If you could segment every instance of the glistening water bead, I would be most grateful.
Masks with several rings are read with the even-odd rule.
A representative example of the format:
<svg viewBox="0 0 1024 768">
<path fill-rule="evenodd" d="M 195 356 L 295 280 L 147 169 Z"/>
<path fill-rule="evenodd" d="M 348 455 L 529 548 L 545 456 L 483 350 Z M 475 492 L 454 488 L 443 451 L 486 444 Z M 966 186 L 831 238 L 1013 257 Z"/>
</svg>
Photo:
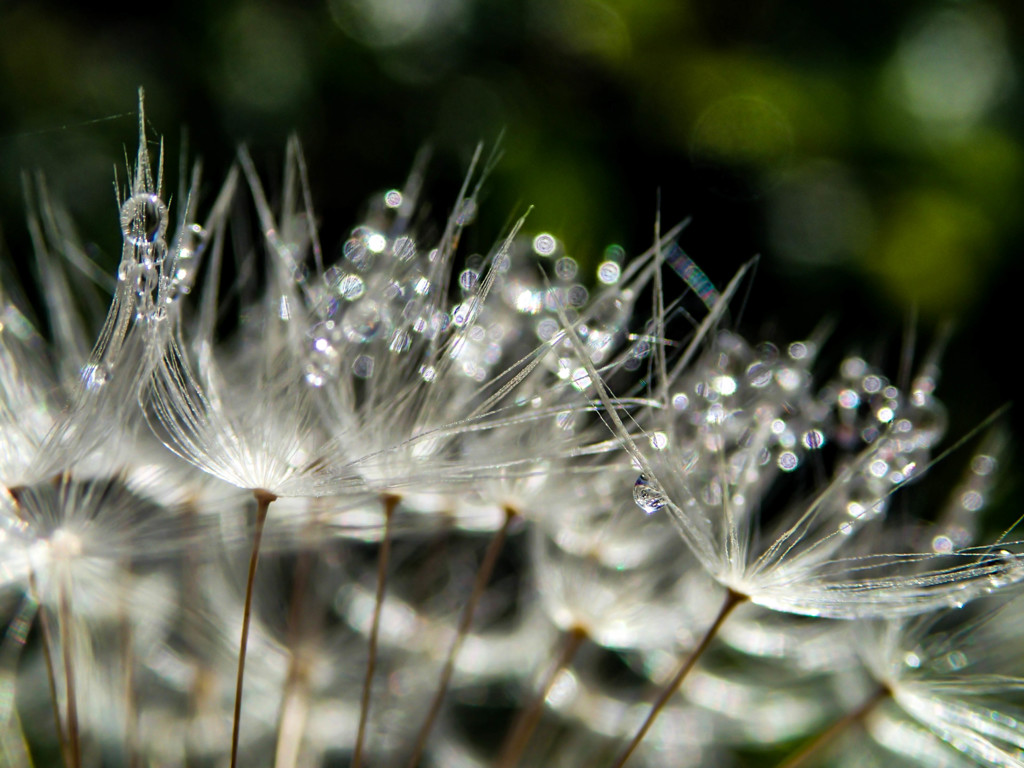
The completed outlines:
<svg viewBox="0 0 1024 768">
<path fill-rule="evenodd" d="M 662 508 L 666 504 L 664 495 L 650 483 L 648 479 L 644 474 L 640 474 L 634 485 L 633 492 L 633 497 L 636 504 L 647 514 L 652 514 Z"/>
<path fill-rule="evenodd" d="M 341 321 L 341 329 L 347 339 L 352 342 L 359 343 L 367 343 L 373 339 L 381 329 L 383 324 L 380 310 L 376 301 L 365 299 L 347 312 Z"/>
<path fill-rule="evenodd" d="M 132 196 L 125 201 L 121 208 L 121 229 L 127 241 L 137 246 L 147 246 L 162 237 L 168 222 L 168 213 L 166 204 L 156 195 L 144 193 Z"/>
</svg>

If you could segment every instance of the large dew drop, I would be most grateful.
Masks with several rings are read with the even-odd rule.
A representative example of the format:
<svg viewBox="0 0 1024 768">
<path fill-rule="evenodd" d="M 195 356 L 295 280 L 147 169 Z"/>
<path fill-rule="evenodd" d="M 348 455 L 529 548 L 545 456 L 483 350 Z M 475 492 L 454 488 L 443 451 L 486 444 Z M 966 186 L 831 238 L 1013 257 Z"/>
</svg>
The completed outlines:
<svg viewBox="0 0 1024 768">
<path fill-rule="evenodd" d="M 641 473 L 634 484 L 633 497 L 635 502 L 646 514 L 652 514 L 662 508 L 666 503 L 664 495 L 651 484 L 646 476 Z"/>
<path fill-rule="evenodd" d="M 1001 550 L 996 553 L 998 560 L 998 569 L 993 571 L 989 577 L 990 586 L 994 589 L 1003 588 L 1024 580 L 1024 561 L 1018 556 L 1006 550 Z"/>
<path fill-rule="evenodd" d="M 376 302 L 367 299 L 362 301 L 347 312 L 342 320 L 341 327 L 343 333 L 350 342 L 361 343 L 368 343 L 376 336 L 381 329 L 383 324 L 380 310 Z"/>
<path fill-rule="evenodd" d="M 147 246 L 164 236 L 168 221 L 168 213 L 166 204 L 157 195 L 142 193 L 128 198 L 121 207 L 121 226 L 124 238 L 129 242 L 137 246 Z"/>
</svg>

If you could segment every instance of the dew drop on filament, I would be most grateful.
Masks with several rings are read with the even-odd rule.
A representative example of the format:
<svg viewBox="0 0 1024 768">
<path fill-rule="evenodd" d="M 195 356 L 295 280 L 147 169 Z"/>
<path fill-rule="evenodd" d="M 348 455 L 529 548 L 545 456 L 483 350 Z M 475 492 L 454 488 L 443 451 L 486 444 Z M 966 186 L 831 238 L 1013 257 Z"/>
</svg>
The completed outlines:
<svg viewBox="0 0 1024 768">
<path fill-rule="evenodd" d="M 371 300 L 365 300 L 350 310 L 343 318 L 341 324 L 342 332 L 349 341 L 357 343 L 367 343 L 377 335 L 382 326 L 382 319 L 377 303 Z"/>
<path fill-rule="evenodd" d="M 87 390 L 92 391 L 98 390 L 106 384 L 110 376 L 110 371 L 108 366 L 103 363 L 89 363 L 82 368 L 81 377 L 84 385 Z"/>
<path fill-rule="evenodd" d="M 1014 584 L 1024 579 L 1024 563 L 1019 557 L 1006 550 L 1001 550 L 995 554 L 998 559 L 995 570 L 989 575 L 989 581 L 992 588 L 997 589 Z"/>
<path fill-rule="evenodd" d="M 156 195 L 143 193 L 134 195 L 126 200 L 121 206 L 121 226 L 124 238 L 133 245 L 146 246 L 163 237 L 168 221 L 167 205 Z"/>
<path fill-rule="evenodd" d="M 645 475 L 641 473 L 634 484 L 633 497 L 635 502 L 646 514 L 652 514 L 662 508 L 666 504 L 664 495 L 657 489 L 653 486 Z"/>
</svg>

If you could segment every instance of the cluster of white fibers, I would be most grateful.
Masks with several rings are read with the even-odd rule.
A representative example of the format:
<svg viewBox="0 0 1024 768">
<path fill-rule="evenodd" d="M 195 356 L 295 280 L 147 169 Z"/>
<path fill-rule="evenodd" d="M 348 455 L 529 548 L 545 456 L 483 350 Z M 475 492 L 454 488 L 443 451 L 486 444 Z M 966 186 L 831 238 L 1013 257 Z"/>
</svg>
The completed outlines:
<svg viewBox="0 0 1024 768">
<path fill-rule="evenodd" d="M 138 153 L 118 200 L 123 247 L 116 275 L 101 274 L 41 180 L 29 186 L 29 224 L 44 305 L 37 323 L 13 287 L 0 285 L 0 597 L 7 623 L 0 647 L 0 766 L 309 768 L 533 766 L 1024 765 L 1019 587 L 1024 561 L 1009 533 L 990 545 L 980 537 L 1005 438 L 989 424 L 947 463 L 969 465 L 950 505 L 917 522 L 893 512 L 897 492 L 948 456 L 937 351 L 897 384 L 867 358 L 849 354 L 832 376 L 817 364 L 827 333 L 782 346 L 749 343 L 730 325 L 730 303 L 749 278 L 744 268 L 720 292 L 677 245 L 679 226 L 632 260 L 606 257 L 591 280 L 554 234 L 529 232 L 525 214 L 484 255 L 461 252 L 488 166 L 479 150 L 445 224 L 432 235 L 419 214 L 420 167 L 403 187 L 378 194 L 340 249 L 322 249 L 304 160 L 297 141 L 288 142 L 282 183 L 271 198 L 244 148 L 215 195 L 202 194 L 199 165 L 168 194 L 161 154 L 151 155 L 142 116 Z"/>
</svg>

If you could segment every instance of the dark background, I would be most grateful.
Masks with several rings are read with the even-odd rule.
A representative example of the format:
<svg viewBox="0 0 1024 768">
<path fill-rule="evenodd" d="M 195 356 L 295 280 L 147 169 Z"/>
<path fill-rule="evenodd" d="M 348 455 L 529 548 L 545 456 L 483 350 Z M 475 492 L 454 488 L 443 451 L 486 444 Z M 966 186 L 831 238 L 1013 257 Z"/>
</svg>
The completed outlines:
<svg viewBox="0 0 1024 768">
<path fill-rule="evenodd" d="M 955 325 L 938 395 L 950 406 L 950 437 L 961 436 L 1018 393 L 1022 223 L 1024 6 L 1017 2 L 822 3 L 805 0 L 726 2 L 718 0 L 328 0 L 300 5 L 269 0 L 129 4 L 100 12 L 91 4 L 0 0 L 0 259 L 24 282 L 32 254 L 25 228 L 21 173 L 42 170 L 53 192 L 68 205 L 99 262 L 120 251 L 113 168 L 124 178 L 125 156 L 135 153 L 137 88 L 144 85 L 151 136 L 166 136 L 170 189 L 175 189 L 181 139 L 187 130 L 189 155 L 205 159 L 207 203 L 241 143 L 246 142 L 271 184 L 289 132 L 299 134 L 308 159 L 325 246 L 342 241 L 371 194 L 402 184 L 420 147 L 433 146 L 427 190 L 436 222 L 444 220 L 476 141 L 492 146 L 502 131 L 503 159 L 489 182 L 467 248 L 486 251 L 511 217 L 533 204 L 527 228 L 554 232 L 591 273 L 610 243 L 637 254 L 651 243 L 659 189 L 665 225 L 693 217 L 679 242 L 720 288 L 751 255 L 762 254 L 741 327 L 748 336 L 783 342 L 809 334 L 825 317 L 834 320 L 833 356 L 853 348 L 895 376 L 906 325 L 915 318 L 920 354 L 942 321 Z M 1017 516 L 1015 472 L 1009 472 L 1001 496 L 1001 515 Z M 1019 409 L 1002 421 L 1019 428 Z"/>
</svg>

